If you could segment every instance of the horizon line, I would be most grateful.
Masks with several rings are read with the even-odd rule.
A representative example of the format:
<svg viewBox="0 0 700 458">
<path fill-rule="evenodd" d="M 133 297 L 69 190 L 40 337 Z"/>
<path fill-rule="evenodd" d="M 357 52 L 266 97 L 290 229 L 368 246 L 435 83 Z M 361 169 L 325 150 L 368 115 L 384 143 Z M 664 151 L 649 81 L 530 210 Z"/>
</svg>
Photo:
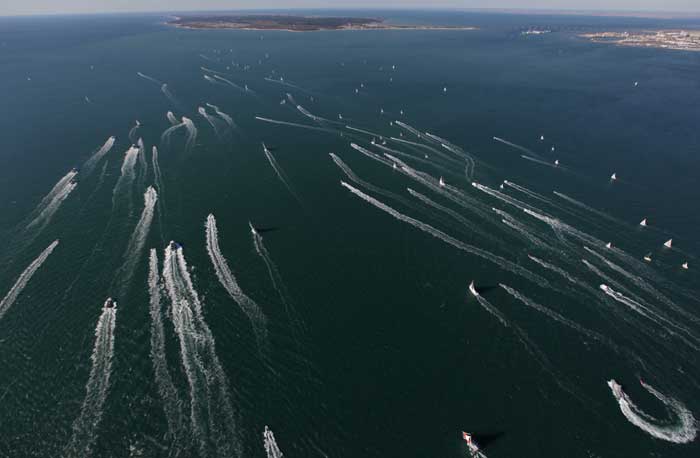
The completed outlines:
<svg viewBox="0 0 700 458">
<path fill-rule="evenodd" d="M 430 11 L 489 13 L 512 15 L 537 15 L 618 17 L 668 19 L 693 18 L 700 18 L 700 11 L 656 9 L 596 9 L 574 8 L 469 8 L 444 6 L 440 7 L 393 7 L 389 6 L 384 8 L 370 7 L 280 7 L 222 9 L 207 9 L 163 10 L 158 9 L 150 10 L 112 10 L 97 12 L 90 11 L 74 12 L 39 12 L 0 14 L 0 18 L 25 17 L 90 16 L 154 14 L 168 15 L 200 13 L 209 13 L 260 12 L 319 11 L 405 11 L 409 12 Z"/>
</svg>

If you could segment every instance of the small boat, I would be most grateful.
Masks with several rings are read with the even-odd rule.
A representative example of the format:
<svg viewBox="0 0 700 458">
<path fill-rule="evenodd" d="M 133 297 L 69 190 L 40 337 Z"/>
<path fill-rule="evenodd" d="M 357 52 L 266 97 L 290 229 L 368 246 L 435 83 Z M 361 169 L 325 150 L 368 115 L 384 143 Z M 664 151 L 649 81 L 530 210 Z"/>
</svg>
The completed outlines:
<svg viewBox="0 0 700 458">
<path fill-rule="evenodd" d="M 612 244 L 613 243 L 609 242 L 605 245 L 606 248 L 610 249 L 612 248 Z"/>
<path fill-rule="evenodd" d="M 396 169 L 397 167 L 396 163 L 393 163 L 393 169 Z"/>
<path fill-rule="evenodd" d="M 176 250 L 182 247 L 181 244 L 171 240 L 168 245 L 171 250 Z"/>
<path fill-rule="evenodd" d="M 472 295 L 476 297 L 480 295 L 479 294 L 475 286 L 474 281 L 470 281 L 472 282 L 469 285 L 469 290 Z"/>
<path fill-rule="evenodd" d="M 556 151 L 555 150 L 555 146 L 552 146 L 551 149 L 552 152 Z"/>
<path fill-rule="evenodd" d="M 478 446 L 474 440 L 473 439 L 471 434 L 463 431 L 462 433 L 462 437 L 463 439 L 466 443 L 472 456 L 480 454 L 480 450 Z"/>
<path fill-rule="evenodd" d="M 103 308 L 116 308 L 117 304 L 110 296 L 105 302 L 103 306 Z"/>
<path fill-rule="evenodd" d="M 559 161 L 558 159 L 554 161 L 554 165 L 557 166 L 559 166 Z"/>
<path fill-rule="evenodd" d="M 639 83 L 636 81 L 634 83 L 635 88 L 636 87 L 637 87 Z"/>
<path fill-rule="evenodd" d="M 681 266 L 684 270 L 688 270 L 689 267 L 688 262 L 684 262 Z"/>
<path fill-rule="evenodd" d="M 249 226 L 251 230 L 252 235 L 253 234 L 257 234 L 257 231 L 250 221 L 249 222 Z"/>
<path fill-rule="evenodd" d="M 502 182 L 499 186 L 499 189 L 502 190 L 504 189 L 504 185 Z"/>
<path fill-rule="evenodd" d="M 670 240 L 667 240 L 664 244 L 665 247 L 670 248 L 672 247 L 672 239 L 668 239 Z"/>
<path fill-rule="evenodd" d="M 618 180 L 617 179 L 616 173 L 613 173 L 610 178 L 610 179 L 614 181 L 614 180 Z"/>
<path fill-rule="evenodd" d="M 644 262 L 650 263 L 652 261 L 651 254 L 650 252 L 643 257 Z"/>
<path fill-rule="evenodd" d="M 342 114 L 338 114 L 338 119 L 341 120 L 343 119 Z"/>
<path fill-rule="evenodd" d="M 544 135 L 541 135 L 540 137 L 540 141 L 544 141 Z"/>
<path fill-rule="evenodd" d="M 607 293 L 610 289 L 607 285 L 603 284 L 602 283 L 599 287 L 601 290 Z"/>
<path fill-rule="evenodd" d="M 647 220 L 645 217 L 639 224 L 640 226 L 645 227 L 647 226 Z"/>
<path fill-rule="evenodd" d="M 446 93 L 447 91 L 447 87 L 444 87 L 443 89 L 443 93 Z"/>
<path fill-rule="evenodd" d="M 445 185 L 445 183 L 443 178 L 442 175 L 439 179 L 439 185 L 442 187 L 446 186 Z"/>
</svg>

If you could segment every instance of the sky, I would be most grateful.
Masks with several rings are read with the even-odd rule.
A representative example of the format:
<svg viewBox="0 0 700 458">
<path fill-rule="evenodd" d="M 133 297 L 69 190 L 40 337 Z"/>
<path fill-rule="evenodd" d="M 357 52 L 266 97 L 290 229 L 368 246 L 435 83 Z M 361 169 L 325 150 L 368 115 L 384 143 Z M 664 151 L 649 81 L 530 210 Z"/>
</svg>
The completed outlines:
<svg viewBox="0 0 700 458">
<path fill-rule="evenodd" d="M 52 14 L 155 11 L 220 10 L 275 8 L 347 8 L 351 7 L 364 8 L 489 8 L 518 9 L 561 9 L 592 10 L 677 11 L 700 12 L 700 0 L 431 0 L 269 0 L 0 0 L 0 15 Z"/>
</svg>

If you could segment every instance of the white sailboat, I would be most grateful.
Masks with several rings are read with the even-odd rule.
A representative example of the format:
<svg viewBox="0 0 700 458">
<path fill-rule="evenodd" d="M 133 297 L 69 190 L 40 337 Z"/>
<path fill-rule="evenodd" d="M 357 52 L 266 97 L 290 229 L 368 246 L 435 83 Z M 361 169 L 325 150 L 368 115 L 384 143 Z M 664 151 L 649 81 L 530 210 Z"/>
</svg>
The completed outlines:
<svg viewBox="0 0 700 458">
<path fill-rule="evenodd" d="M 645 217 L 639 224 L 640 226 L 645 227 L 647 226 L 647 220 Z"/>
<path fill-rule="evenodd" d="M 477 296 L 479 296 L 479 294 L 477 291 L 473 279 L 469 285 L 469 290 L 472 295 L 476 297 Z"/>
<path fill-rule="evenodd" d="M 605 245 L 606 248 L 610 249 L 612 248 L 612 244 L 613 243 L 609 242 Z"/>
<path fill-rule="evenodd" d="M 665 247 L 670 248 L 672 247 L 672 239 L 668 239 L 670 240 L 667 240 L 664 244 Z"/>
<path fill-rule="evenodd" d="M 442 175 L 439 179 L 439 185 L 442 187 L 446 186 L 445 185 L 445 183 L 443 178 Z"/>
<path fill-rule="evenodd" d="M 682 267 L 684 270 L 688 270 L 689 266 L 688 267 L 688 262 L 684 262 L 682 265 Z"/>
<path fill-rule="evenodd" d="M 614 181 L 615 180 L 617 180 L 617 176 L 616 173 L 613 173 L 610 178 L 610 179 Z"/>
</svg>

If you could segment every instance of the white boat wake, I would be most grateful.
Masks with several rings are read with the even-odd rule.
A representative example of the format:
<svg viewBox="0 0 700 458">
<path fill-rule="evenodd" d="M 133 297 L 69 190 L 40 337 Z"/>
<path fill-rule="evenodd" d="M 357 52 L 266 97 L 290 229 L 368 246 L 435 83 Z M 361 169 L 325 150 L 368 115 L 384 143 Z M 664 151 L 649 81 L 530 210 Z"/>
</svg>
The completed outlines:
<svg viewBox="0 0 700 458">
<path fill-rule="evenodd" d="M 118 272 L 116 277 L 120 284 L 120 297 L 126 295 L 129 286 L 136 266 L 139 261 L 153 220 L 155 207 L 159 196 L 153 187 L 149 186 L 144 194 L 144 207 L 140 218 L 130 238 L 124 257 L 124 261 Z"/>
<path fill-rule="evenodd" d="M 135 166 L 138 158 L 139 148 L 132 146 L 125 153 L 121 169 L 121 174 L 113 190 L 112 203 L 113 208 L 115 208 L 117 203 L 117 198 L 123 193 L 127 194 L 128 203 L 130 210 L 132 203 L 132 185 L 136 177 L 135 172 Z"/>
<path fill-rule="evenodd" d="M 292 196 L 303 206 L 303 202 L 295 190 L 291 185 L 286 175 L 272 154 L 263 142 L 262 146 L 264 153 L 268 161 L 279 179 L 284 185 Z"/>
<path fill-rule="evenodd" d="M 267 318 L 257 303 L 243 292 L 230 269 L 226 260 L 221 253 L 218 238 L 218 231 L 214 214 L 209 214 L 205 226 L 207 251 L 214 268 L 219 281 L 229 295 L 240 307 L 250 321 L 255 335 L 258 346 L 262 351 L 266 352 L 269 345 L 268 341 Z"/>
<path fill-rule="evenodd" d="M 116 139 L 113 135 L 106 140 L 106 142 L 98 150 L 94 152 L 92 156 L 83 164 L 82 168 L 82 172 L 84 176 L 89 176 L 99 162 L 113 147 L 115 143 Z"/>
<path fill-rule="evenodd" d="M 170 303 L 170 314 L 179 341 L 181 359 L 190 390 L 190 416 L 193 435 L 201 456 L 210 456 L 240 457 L 241 453 L 235 415 L 233 410 L 229 392 L 228 382 L 216 353 L 214 338 L 202 314 L 202 306 L 198 295 L 193 286 L 181 247 L 172 241 L 165 250 L 163 276 Z"/>
<path fill-rule="evenodd" d="M 409 224 L 426 233 L 456 248 L 487 260 L 512 273 L 520 276 L 542 286 L 548 287 L 549 283 L 543 278 L 512 262 L 479 248 L 468 245 L 429 225 L 401 213 L 343 181 L 341 181 L 341 185 L 357 196 L 379 209 L 399 220 Z"/>
<path fill-rule="evenodd" d="M 283 454 L 279 448 L 276 442 L 273 432 L 265 425 L 263 435 L 264 446 L 266 453 L 267 458 L 282 458 Z"/>
<path fill-rule="evenodd" d="M 611 378 L 607 383 L 623 414 L 629 422 L 655 438 L 679 444 L 689 443 L 695 440 L 698 426 L 693 414 L 679 401 L 669 396 L 664 395 L 649 385 L 640 380 L 641 386 L 652 395 L 662 402 L 667 411 L 675 417 L 673 422 L 658 419 L 646 413 L 633 403 L 629 396 L 624 392 L 620 384 Z"/>
<path fill-rule="evenodd" d="M 32 277 L 53 251 L 59 243 L 59 240 L 55 240 L 45 249 L 42 252 L 20 275 L 12 287 L 0 302 L 0 320 L 14 303 Z"/>
<path fill-rule="evenodd" d="M 194 146 L 196 141 L 197 135 L 197 129 L 194 123 L 188 118 L 183 116 L 181 119 L 187 131 L 187 137 L 185 145 L 185 150 L 189 152 Z"/>
<path fill-rule="evenodd" d="M 102 313 L 98 320 L 95 332 L 95 343 L 91 357 L 92 365 L 89 378 L 85 388 L 86 392 L 79 417 L 73 423 L 71 440 L 64 450 L 64 456 L 79 458 L 92 456 L 97 431 L 102 418 L 104 404 L 109 390 L 115 338 L 114 334 L 117 308 L 115 303 L 108 299 L 104 304 Z"/>
<path fill-rule="evenodd" d="M 181 400 L 169 371 L 165 351 L 165 336 L 161 308 L 161 294 L 162 286 L 159 278 L 157 253 L 155 249 L 150 249 L 148 282 L 150 302 L 151 331 L 150 342 L 151 348 L 150 353 L 159 394 L 162 400 L 171 441 L 177 441 L 184 429 L 186 420 L 183 414 Z"/>
<path fill-rule="evenodd" d="M 68 197 L 73 190 L 77 187 L 77 183 L 72 179 L 77 175 L 77 171 L 71 171 L 58 182 L 50 192 L 37 207 L 35 211 L 38 215 L 25 227 L 28 229 L 32 229 L 36 231 L 35 233 L 41 232 L 49 223 L 62 204 Z"/>
</svg>

